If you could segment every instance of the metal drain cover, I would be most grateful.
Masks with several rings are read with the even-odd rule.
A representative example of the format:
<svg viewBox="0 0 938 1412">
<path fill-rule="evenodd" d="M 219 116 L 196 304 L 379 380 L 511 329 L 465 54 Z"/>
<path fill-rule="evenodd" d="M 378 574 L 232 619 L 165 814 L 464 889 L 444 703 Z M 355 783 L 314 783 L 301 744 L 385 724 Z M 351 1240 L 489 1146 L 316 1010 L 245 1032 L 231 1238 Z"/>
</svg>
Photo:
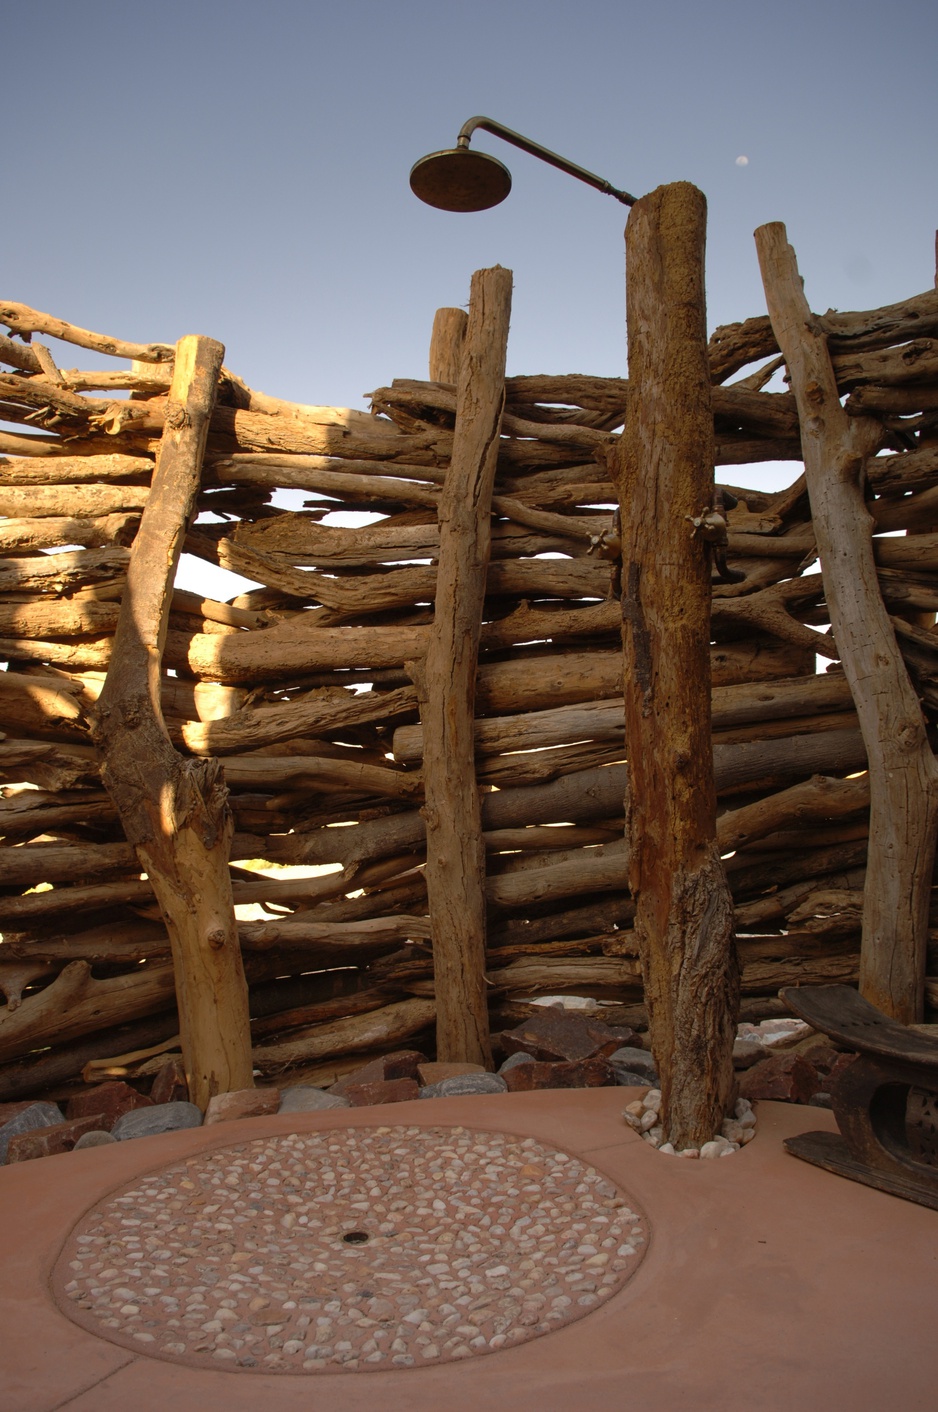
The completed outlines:
<svg viewBox="0 0 938 1412">
<path fill-rule="evenodd" d="M 530 1138 L 451 1127 L 341 1128 L 278 1136 L 204 1153 L 146 1176 L 98 1205 L 74 1229 L 56 1265 L 54 1289 L 68 1316 L 96 1334 L 144 1354 L 194 1366 L 241 1371 L 305 1373 L 411 1368 L 491 1352 L 545 1334 L 596 1309 L 636 1271 L 646 1247 L 647 1225 L 632 1201 L 587 1162 Z"/>
</svg>

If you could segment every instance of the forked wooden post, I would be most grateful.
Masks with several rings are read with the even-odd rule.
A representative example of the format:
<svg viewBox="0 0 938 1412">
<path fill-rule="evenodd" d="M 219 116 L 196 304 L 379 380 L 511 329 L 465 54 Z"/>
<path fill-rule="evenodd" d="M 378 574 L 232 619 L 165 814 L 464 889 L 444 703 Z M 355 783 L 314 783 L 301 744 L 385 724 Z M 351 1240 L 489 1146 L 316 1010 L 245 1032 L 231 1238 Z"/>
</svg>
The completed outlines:
<svg viewBox="0 0 938 1412">
<path fill-rule="evenodd" d="M 770 319 L 787 365 L 799 413 L 806 482 L 832 629 L 853 698 L 867 751 L 871 795 L 868 862 L 864 894 L 860 987 L 863 996 L 890 1017 L 905 1023 L 922 1021 L 928 920 L 938 819 L 938 765 L 927 739 L 925 723 L 880 592 L 871 538 L 873 523 L 864 496 L 866 462 L 881 446 L 882 428 L 878 419 L 848 416 L 841 404 L 827 343 L 805 298 L 794 252 L 781 222 L 759 227 L 755 235 Z"/>
<path fill-rule="evenodd" d="M 504 395 L 504 379 L 512 283 L 511 272 L 497 267 L 474 273 L 457 386 L 457 408 L 452 458 L 439 503 L 440 547 L 434 621 L 425 658 L 414 666 L 424 732 L 425 815 L 427 826 L 427 886 L 433 939 L 438 1059 L 491 1064 L 485 976 L 485 856 L 475 764 L 474 731 L 475 679 L 491 537 L 490 516 Z"/>
<path fill-rule="evenodd" d="M 665 1136 L 677 1149 L 699 1145 L 718 1132 L 733 1092 L 732 1050 L 739 993 L 738 967 L 733 936 L 733 905 L 717 845 L 710 702 L 710 554 L 688 521 L 713 504 L 713 435 L 704 292 L 705 197 L 689 183 L 676 183 L 658 189 L 635 203 L 626 227 L 629 398 L 616 475 L 622 514 L 622 590 L 626 736 L 629 776 L 626 812 L 629 871 L 652 1045 L 661 1079 Z"/>
<path fill-rule="evenodd" d="M 193 760 L 177 755 L 167 735 L 161 709 L 161 662 L 178 559 L 199 488 L 202 458 L 225 349 L 211 338 L 187 337 L 179 341 L 161 446 L 149 496 L 132 552 L 107 677 L 94 713 L 94 738 L 103 755 L 102 777 L 159 902 L 172 947 L 184 1061 L 192 1100 L 204 1109 L 212 1095 L 253 1085 L 247 994 L 231 891 L 229 855 L 233 826 L 222 770 L 215 759 Z"/>
</svg>

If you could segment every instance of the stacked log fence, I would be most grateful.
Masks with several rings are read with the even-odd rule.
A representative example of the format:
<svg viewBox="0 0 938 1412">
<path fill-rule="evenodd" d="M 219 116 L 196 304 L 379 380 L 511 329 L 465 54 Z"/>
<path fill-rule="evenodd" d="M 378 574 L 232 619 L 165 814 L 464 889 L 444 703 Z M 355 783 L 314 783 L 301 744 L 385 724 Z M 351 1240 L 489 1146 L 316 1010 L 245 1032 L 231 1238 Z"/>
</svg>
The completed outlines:
<svg viewBox="0 0 938 1412">
<path fill-rule="evenodd" d="M 450 310 L 429 380 L 398 379 L 372 393 L 372 413 L 288 403 L 254 391 L 222 366 L 184 552 L 258 585 L 225 601 L 174 588 L 157 663 L 162 722 L 175 754 L 227 793 L 230 889 L 249 1000 L 253 1070 L 263 1078 L 327 1084 L 379 1051 L 434 1044 L 445 925 L 428 833 L 439 827 L 443 696 L 434 708 L 426 670 L 441 633 L 437 596 L 457 501 L 448 482 L 476 395 L 465 341 L 484 351 L 497 340 L 491 289 L 471 330 Z M 171 393 L 174 346 L 130 343 L 90 332 L 18 304 L 0 303 L 0 419 L 0 610 L 0 988 L 0 1101 L 57 1092 L 104 1075 L 152 1073 L 180 1044 L 171 941 L 157 894 L 108 776 L 99 702 L 109 672 L 130 565 L 162 442 L 181 420 Z M 481 1000 L 494 1030 L 518 1021 L 539 995 L 590 997 L 616 1022 L 645 1022 L 622 825 L 628 753 L 622 695 L 620 528 L 611 468 L 629 394 L 627 379 L 581 375 L 506 376 L 492 356 L 494 428 L 482 450 L 493 477 L 466 493 L 486 496 L 472 660 L 453 698 L 468 705 L 479 825 L 466 824 L 484 898 Z M 714 567 L 711 640 L 713 747 L 720 847 L 733 895 L 744 1019 L 781 1014 L 781 986 L 858 980 L 871 805 L 868 762 L 854 698 L 833 637 L 802 463 L 802 425 L 793 391 L 775 388 L 784 363 L 769 317 L 717 329 L 710 341 L 715 457 L 727 525 L 724 576 Z M 817 316 L 845 413 L 872 426 L 864 505 L 872 518 L 876 581 L 933 742 L 938 695 L 938 295 L 932 290 L 885 309 Z M 775 494 L 746 488 L 747 467 L 781 460 L 792 467 L 789 485 Z M 926 1015 L 938 1008 L 938 907 L 933 899 L 927 939 Z M 60 369 L 42 338 L 62 340 L 109 364 L 89 371 Z M 343 512 L 365 512 L 359 528 L 334 522 Z"/>
</svg>

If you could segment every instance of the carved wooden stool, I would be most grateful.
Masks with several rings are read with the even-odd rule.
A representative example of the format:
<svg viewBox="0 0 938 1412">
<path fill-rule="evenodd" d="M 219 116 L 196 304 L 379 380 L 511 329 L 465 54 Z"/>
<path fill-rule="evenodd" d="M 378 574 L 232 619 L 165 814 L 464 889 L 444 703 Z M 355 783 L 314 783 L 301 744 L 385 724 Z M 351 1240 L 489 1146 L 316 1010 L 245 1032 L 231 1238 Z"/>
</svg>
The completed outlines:
<svg viewBox="0 0 938 1412">
<path fill-rule="evenodd" d="M 835 1080 L 831 1089 L 832 1106 L 841 1134 L 820 1131 L 802 1134 L 785 1140 L 785 1148 L 794 1155 L 837 1174 L 938 1210 L 938 1040 L 895 1023 L 846 985 L 783 988 L 780 995 L 796 1016 L 860 1055 Z"/>
</svg>

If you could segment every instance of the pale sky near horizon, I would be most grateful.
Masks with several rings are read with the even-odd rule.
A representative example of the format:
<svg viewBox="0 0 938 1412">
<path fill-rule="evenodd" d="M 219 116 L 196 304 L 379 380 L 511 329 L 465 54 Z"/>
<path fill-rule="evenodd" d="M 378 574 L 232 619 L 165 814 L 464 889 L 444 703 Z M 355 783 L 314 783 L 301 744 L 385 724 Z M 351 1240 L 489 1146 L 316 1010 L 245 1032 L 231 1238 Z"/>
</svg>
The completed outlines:
<svg viewBox="0 0 938 1412">
<path fill-rule="evenodd" d="M 785 5 L 683 0 L 479 0 L 467 5 L 445 0 L 161 0 L 90 0 L 29 6 L 5 3 L 1 27 L 6 61 L 2 294 L 93 329 L 133 340 L 173 342 L 184 333 L 206 333 L 226 343 L 228 365 L 258 390 L 307 403 L 363 406 L 366 392 L 397 377 L 424 377 L 434 309 L 466 303 L 472 270 L 499 263 L 515 272 L 509 372 L 626 373 L 623 230 L 627 208 L 483 133 L 472 141 L 510 166 L 515 186 L 506 203 L 486 213 L 453 216 L 416 201 L 406 179 L 415 159 L 452 144 L 467 117 L 486 113 L 636 194 L 677 178 L 692 180 L 707 194 L 709 327 L 765 312 L 752 231 L 767 220 L 786 222 L 813 308 L 865 308 L 893 302 L 932 286 L 935 276 L 938 7 L 933 0 L 789 0 Z"/>
</svg>

